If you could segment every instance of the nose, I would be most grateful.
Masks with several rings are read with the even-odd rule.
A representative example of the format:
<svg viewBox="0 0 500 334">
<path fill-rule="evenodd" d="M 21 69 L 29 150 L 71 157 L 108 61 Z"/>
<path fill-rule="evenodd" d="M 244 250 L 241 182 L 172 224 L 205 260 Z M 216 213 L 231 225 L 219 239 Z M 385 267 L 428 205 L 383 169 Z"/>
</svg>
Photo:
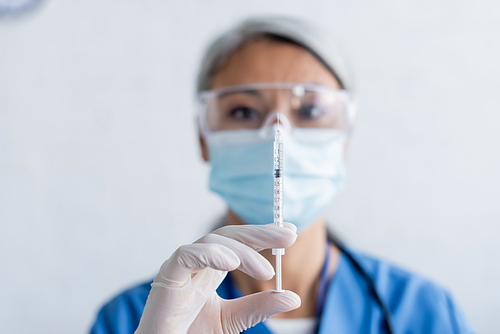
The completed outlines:
<svg viewBox="0 0 500 334">
<path fill-rule="evenodd" d="M 262 139 L 268 136 L 270 131 L 274 124 L 279 124 L 280 131 L 288 133 L 292 130 L 292 125 L 288 117 L 279 110 L 274 110 L 269 113 L 261 127 L 259 134 Z"/>
<path fill-rule="evenodd" d="M 269 118 L 269 115 L 278 113 L 283 116 L 284 122 L 288 121 L 288 124 L 283 124 L 283 121 L 278 120 L 278 117 L 273 118 L 272 123 L 269 124 L 274 124 L 281 123 L 285 126 L 293 124 L 294 116 L 294 110 L 299 110 L 301 105 L 301 98 L 304 94 L 304 87 L 298 85 L 290 89 L 277 89 L 274 91 L 270 100 L 270 107 L 267 118 Z"/>
<path fill-rule="evenodd" d="M 272 121 L 270 124 L 271 125 L 277 124 L 279 126 L 283 126 L 283 118 L 286 117 L 282 111 L 278 109 L 276 109 L 272 111 L 269 113 L 273 116 L 271 117 Z M 281 121 L 280 119 L 281 116 Z"/>
</svg>

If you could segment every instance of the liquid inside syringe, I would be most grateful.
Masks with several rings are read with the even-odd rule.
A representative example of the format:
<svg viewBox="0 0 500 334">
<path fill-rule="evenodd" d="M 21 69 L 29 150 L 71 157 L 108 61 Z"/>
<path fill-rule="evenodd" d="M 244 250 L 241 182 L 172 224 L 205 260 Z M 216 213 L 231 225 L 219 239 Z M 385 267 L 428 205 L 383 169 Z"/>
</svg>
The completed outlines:
<svg viewBox="0 0 500 334">
<path fill-rule="evenodd" d="M 274 189 L 274 224 L 283 228 L 283 145 L 282 136 L 279 127 L 279 113 L 278 115 L 278 127 L 275 134 L 274 149 L 274 162 L 273 167 Z M 282 292 L 282 283 L 281 256 L 285 253 L 283 248 L 272 249 L 272 254 L 276 256 L 276 292 Z"/>
</svg>

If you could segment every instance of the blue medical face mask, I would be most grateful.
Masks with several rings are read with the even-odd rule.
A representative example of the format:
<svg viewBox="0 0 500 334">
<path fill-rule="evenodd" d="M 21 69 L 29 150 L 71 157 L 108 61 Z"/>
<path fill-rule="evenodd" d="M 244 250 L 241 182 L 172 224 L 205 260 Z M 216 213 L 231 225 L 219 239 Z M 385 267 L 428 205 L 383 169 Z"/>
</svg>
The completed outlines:
<svg viewBox="0 0 500 334">
<path fill-rule="evenodd" d="M 295 224 L 300 232 L 305 229 L 325 212 L 336 196 L 343 190 L 345 181 L 345 168 L 344 161 L 345 135 L 341 132 L 329 129 L 316 129 L 296 128 L 283 133 L 284 153 L 283 159 L 284 171 L 283 189 L 284 195 L 283 213 L 285 221 Z M 212 169 L 210 175 L 209 188 L 223 198 L 231 210 L 247 224 L 268 224 L 273 222 L 273 149 L 274 131 L 270 131 L 264 140 L 258 130 L 235 130 L 215 132 L 206 137 Z"/>
</svg>

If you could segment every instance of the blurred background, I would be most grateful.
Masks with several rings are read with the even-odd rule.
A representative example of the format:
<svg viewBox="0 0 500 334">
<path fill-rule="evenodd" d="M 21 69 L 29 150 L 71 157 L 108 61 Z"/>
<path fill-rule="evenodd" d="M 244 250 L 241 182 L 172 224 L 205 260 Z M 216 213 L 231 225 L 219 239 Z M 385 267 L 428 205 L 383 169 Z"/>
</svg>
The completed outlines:
<svg viewBox="0 0 500 334">
<path fill-rule="evenodd" d="M 341 46 L 355 73 L 360 112 L 350 151 L 347 189 L 328 213 L 332 228 L 353 247 L 429 277 L 452 292 L 479 333 L 497 333 L 500 310 L 500 113 L 500 3 L 486 0 L 454 0 L 248 1 L 212 0 L 84 1 L 40 0 L 30 8 L 25 1 L 0 0 L 0 101 L 0 319 L 3 333 L 87 333 L 99 307 L 113 295 L 133 284 L 152 278 L 164 260 L 178 247 L 203 235 L 224 211 L 223 201 L 207 190 L 208 167 L 200 158 L 194 116 L 194 81 L 203 49 L 214 35 L 250 15 L 278 14 L 306 18 L 324 27 Z M 26 7 L 16 14 L 10 6 Z"/>
</svg>

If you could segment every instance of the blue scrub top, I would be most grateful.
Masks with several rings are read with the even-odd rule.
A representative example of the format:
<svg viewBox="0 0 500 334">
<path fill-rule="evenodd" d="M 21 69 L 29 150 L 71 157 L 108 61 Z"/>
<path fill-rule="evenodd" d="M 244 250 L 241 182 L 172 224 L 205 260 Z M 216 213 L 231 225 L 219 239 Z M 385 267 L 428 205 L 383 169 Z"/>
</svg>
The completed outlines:
<svg viewBox="0 0 500 334">
<path fill-rule="evenodd" d="M 475 333 L 458 307 L 447 292 L 426 279 L 407 272 L 387 263 L 350 250 L 350 252 L 372 279 L 383 302 L 390 311 L 392 318 L 392 325 L 395 333 Z M 381 309 L 370 292 L 368 284 L 345 255 L 341 253 L 337 269 L 328 289 L 327 296 L 320 321 L 319 334 L 334 333 L 345 334 L 368 333 L 387 333 Z M 91 330 L 91 334 L 132 334 L 138 326 L 150 289 L 150 281 L 125 291 L 114 298 L 101 309 Z M 223 298 L 229 299 L 241 296 L 228 275 L 217 289 L 218 294 Z M 246 334 L 272 334 L 263 322 L 245 331 Z"/>
</svg>

